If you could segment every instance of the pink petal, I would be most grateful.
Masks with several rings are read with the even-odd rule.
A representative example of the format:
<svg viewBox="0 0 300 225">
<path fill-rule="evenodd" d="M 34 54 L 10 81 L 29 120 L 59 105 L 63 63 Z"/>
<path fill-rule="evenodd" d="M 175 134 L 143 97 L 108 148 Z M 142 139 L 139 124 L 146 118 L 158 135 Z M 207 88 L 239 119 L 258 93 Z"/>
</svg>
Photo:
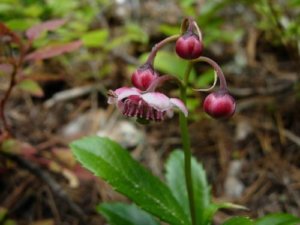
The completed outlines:
<svg viewBox="0 0 300 225">
<path fill-rule="evenodd" d="M 141 96 L 144 101 L 150 106 L 159 111 L 164 111 L 169 110 L 172 106 L 169 98 L 165 95 L 161 93 L 157 92 L 152 92 L 144 94 Z"/>
<path fill-rule="evenodd" d="M 178 108 L 179 108 L 179 111 L 180 109 L 187 118 L 188 115 L 188 111 L 185 105 L 180 99 L 174 98 L 170 98 L 170 101 L 172 105 Z"/>
<path fill-rule="evenodd" d="M 140 96 L 141 91 L 140 90 L 136 88 L 122 87 L 120 88 L 119 88 L 115 90 L 115 94 L 117 95 L 117 100 L 119 101 L 130 96 L 135 95 Z"/>
<path fill-rule="evenodd" d="M 172 118 L 174 114 L 174 112 L 172 108 L 166 111 L 166 113 L 167 117 Z"/>
</svg>

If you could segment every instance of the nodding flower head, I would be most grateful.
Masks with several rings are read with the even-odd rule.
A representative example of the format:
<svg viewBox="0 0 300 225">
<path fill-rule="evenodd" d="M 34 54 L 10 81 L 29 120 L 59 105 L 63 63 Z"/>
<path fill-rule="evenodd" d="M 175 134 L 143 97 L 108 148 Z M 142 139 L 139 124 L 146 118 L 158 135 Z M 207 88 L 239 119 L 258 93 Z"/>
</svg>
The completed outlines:
<svg viewBox="0 0 300 225">
<path fill-rule="evenodd" d="M 209 115 L 214 118 L 228 118 L 232 116 L 234 114 L 236 106 L 235 101 L 232 96 L 228 94 L 229 93 L 225 90 L 220 90 L 215 92 L 208 95 L 205 99 L 203 104 L 204 110 Z"/>
<path fill-rule="evenodd" d="M 123 87 L 113 91 L 109 91 L 108 96 L 109 94 L 108 103 L 111 104 L 116 104 L 118 108 L 122 113 L 124 115 L 130 117 L 134 117 L 147 120 L 160 121 L 164 120 L 166 116 L 171 117 L 173 113 L 174 108 L 177 108 L 184 113 L 185 116 L 189 115 L 187 109 L 184 104 L 180 99 L 174 98 L 170 98 L 163 94 L 159 92 L 148 92 L 144 93 L 140 90 L 136 88 Z"/>
<path fill-rule="evenodd" d="M 144 90 L 148 90 L 147 89 L 154 79 L 155 80 L 158 76 L 158 75 L 154 70 L 151 64 L 145 63 L 147 64 L 145 64 L 137 69 L 132 75 L 131 80 L 133 85 L 137 88 L 144 91 Z"/>
<path fill-rule="evenodd" d="M 191 31 L 188 31 L 176 41 L 176 52 L 181 58 L 190 60 L 198 58 L 201 54 L 203 49 L 203 44 L 202 42 L 196 34 Z"/>
</svg>

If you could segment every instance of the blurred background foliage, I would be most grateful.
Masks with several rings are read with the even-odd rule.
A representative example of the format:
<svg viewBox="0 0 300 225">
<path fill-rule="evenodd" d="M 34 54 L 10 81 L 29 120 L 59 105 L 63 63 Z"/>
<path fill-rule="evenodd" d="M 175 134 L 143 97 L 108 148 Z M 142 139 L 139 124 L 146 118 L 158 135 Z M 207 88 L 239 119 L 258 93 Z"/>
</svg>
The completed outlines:
<svg viewBox="0 0 300 225">
<path fill-rule="evenodd" d="M 26 30 L 32 26 L 51 19 L 66 19 L 66 23 L 54 31 L 43 33 L 33 45 L 33 50 L 43 46 L 80 40 L 84 43 L 79 50 L 50 59 L 28 63 L 24 69 L 24 75 L 33 77 L 36 83 L 27 78 L 19 87 L 30 95 L 34 89 L 35 97 L 44 96 L 40 98 L 32 98 L 13 96 L 7 110 L 17 136 L 29 143 L 45 144 L 47 150 L 55 147 L 61 133 L 55 134 L 66 124 L 87 111 L 89 107 L 111 113 L 112 109 L 106 106 L 106 94 L 108 89 L 114 89 L 124 85 L 130 86 L 131 72 L 144 62 L 152 47 L 159 41 L 166 37 L 180 32 L 180 23 L 184 17 L 191 16 L 197 21 L 203 33 L 205 50 L 203 54 L 212 58 L 220 64 L 228 80 L 230 90 L 238 101 L 238 111 L 235 117 L 227 124 L 210 120 L 210 125 L 199 119 L 207 119 L 201 108 L 201 93 L 188 90 L 188 107 L 191 112 L 192 145 L 204 152 L 195 152 L 204 159 L 210 180 L 221 183 L 213 192 L 219 194 L 231 159 L 247 159 L 251 164 L 243 175 L 242 179 L 245 185 L 252 189 L 252 183 L 259 177 L 262 193 L 267 193 L 264 182 L 267 178 L 261 177 L 261 167 L 276 174 L 280 169 L 287 169 L 279 163 L 283 160 L 294 165 L 299 165 L 299 139 L 295 134 L 299 133 L 299 111 L 297 107 L 300 97 L 299 71 L 300 53 L 300 0 L 259 0 L 253 1 L 241 0 L 72 0 L 0 0 L 0 21 L 23 37 Z M 174 50 L 174 45 L 170 44 L 159 53 L 155 61 L 155 68 L 162 74 L 170 74 L 182 77 L 187 63 L 177 57 Z M 176 136 L 177 126 L 172 126 L 172 120 L 167 120 L 168 131 L 160 124 L 152 124 L 145 129 L 145 133 L 154 130 L 149 137 L 150 142 L 159 143 L 150 147 L 170 149 L 177 146 L 166 135 Z M 47 106 L 47 101 L 55 99 L 55 94 L 68 89 L 86 88 L 94 87 L 96 95 L 90 94 L 91 100 L 73 99 L 67 103 Z M 205 88 L 213 83 L 213 72 L 207 64 L 197 64 L 192 72 L 191 85 L 196 88 Z M 247 203 L 253 208 L 265 205 L 270 206 L 269 202 L 284 204 L 282 191 L 285 183 L 279 183 L 278 178 L 270 189 L 279 191 L 273 199 L 259 202 L 263 198 L 252 199 L 254 191 L 240 197 L 244 198 L 241 204 Z M 294 200 L 298 192 L 289 192 L 287 204 L 276 209 L 299 213 L 299 208 Z M 7 81 L 0 72 L 0 87 L 3 94 L 6 89 Z M 48 150 L 38 154 L 50 159 Z M 177 94 L 171 86 L 166 88 L 172 94 Z M 240 132 L 240 137 L 233 137 L 233 131 Z M 263 163 L 255 165 L 256 159 L 262 159 Z M 93 130 L 98 125 L 93 120 Z M 273 167 L 274 161 L 279 162 L 278 166 Z M 299 174 L 298 181 L 293 188 L 299 187 Z M 271 211 L 266 207 L 262 213 Z M 105 129 L 108 122 L 99 129 Z M 159 127 L 159 132 L 155 131 L 155 126 Z M 276 159 L 276 151 L 281 153 Z M 79 129 L 83 134 L 87 130 Z M 253 166 L 260 167 L 254 171 Z M 97 115 L 93 119 L 102 117 Z M 287 142 L 285 137 L 293 143 Z M 228 153 L 229 147 L 232 152 Z M 14 110 L 18 112 L 9 113 Z"/>
<path fill-rule="evenodd" d="M 54 18 L 63 18 L 67 20 L 67 24 L 52 33 L 43 36 L 35 44 L 35 48 L 58 40 L 67 42 L 76 39 L 81 39 L 86 47 L 78 53 L 67 57 L 63 56 L 59 58 L 59 62 L 72 74 L 76 73 L 76 77 L 81 79 L 90 78 L 97 79 L 117 72 L 116 63 L 112 61 L 111 55 L 122 56 L 126 58 L 127 54 L 138 57 L 142 52 L 149 51 L 156 41 L 166 36 L 178 33 L 181 19 L 185 16 L 191 16 L 195 18 L 204 34 L 204 44 L 207 50 L 219 55 L 224 54 L 220 43 L 226 46 L 233 46 L 243 41 L 247 32 L 253 27 L 262 33 L 261 37 L 271 45 L 282 45 L 288 48 L 292 54 L 299 56 L 300 48 L 299 38 L 300 32 L 300 14 L 299 10 L 300 0 L 261 0 L 255 1 L 213 0 L 209 1 L 179 0 L 175 1 L 171 4 L 166 1 L 156 1 L 120 0 L 113 1 L 107 0 L 84 0 L 80 1 L 66 0 L 2 0 L 0 4 L 0 20 L 4 22 L 12 29 L 20 32 L 24 31 L 33 25 Z M 174 73 L 184 70 L 185 63 L 180 63 L 176 56 L 170 55 L 174 51 L 167 51 L 157 60 L 159 70 L 164 73 Z M 205 86 L 213 80 L 212 70 L 200 76 L 195 77 L 196 86 Z M 174 59 L 176 63 L 176 67 L 170 65 Z M 135 62 L 131 58 L 127 57 L 128 62 Z M 140 61 L 145 59 L 142 55 Z M 147 20 L 152 17 L 152 21 Z"/>
<path fill-rule="evenodd" d="M 45 34 L 34 43 L 35 48 L 58 42 L 66 42 L 79 39 L 83 41 L 84 47 L 75 54 L 64 55 L 54 59 L 55 68 L 46 72 L 63 77 L 70 86 L 92 81 L 99 82 L 106 77 L 122 77 L 121 81 L 129 82 L 132 71 L 145 60 L 147 53 L 156 42 L 169 35 L 177 34 L 180 29 L 180 22 L 184 16 L 192 16 L 198 23 L 203 33 L 205 50 L 204 54 L 211 55 L 220 58 L 223 67 L 228 68 L 230 74 L 237 75 L 242 74 L 251 60 L 259 59 L 260 55 L 255 55 L 250 58 L 244 48 L 248 37 L 254 31 L 258 42 L 270 48 L 284 48 L 284 55 L 295 60 L 300 60 L 300 0 L 259 0 L 255 1 L 213 0 L 207 1 L 185 0 L 167 1 L 111 0 L 83 0 L 79 1 L 67 0 L 2 0 L 0 4 L 0 20 L 6 23 L 8 27 L 21 33 L 32 26 L 46 20 L 55 19 L 64 19 L 68 22 L 56 31 Z M 175 55 L 173 50 L 170 46 L 158 54 L 156 61 L 156 67 L 161 73 L 182 76 L 187 64 Z M 193 72 L 191 80 L 195 87 L 200 88 L 209 86 L 213 81 L 213 71 L 207 67 L 199 66 Z M 195 99 L 195 94 L 191 90 L 188 102 L 189 109 L 193 111 L 200 106 L 201 102 Z M 41 72 L 41 65 L 26 70 L 30 73 L 36 74 Z M 102 88 L 103 94 L 107 88 L 115 88 L 121 84 L 117 83 Z M 30 92 L 30 85 L 22 88 Z"/>
<path fill-rule="evenodd" d="M 271 46 L 283 46 L 294 57 L 299 59 L 300 47 L 300 14 L 299 10 L 300 0 L 272 0 L 244 1 L 224 0 L 198 1 L 193 0 L 161 1 L 119 0 L 114 1 L 106 0 L 84 0 L 80 1 L 66 0 L 2 0 L 0 4 L 0 20 L 4 22 L 12 29 L 19 32 L 23 32 L 31 26 L 50 19 L 59 18 L 67 19 L 67 23 L 56 31 L 43 35 L 33 46 L 38 47 L 58 41 L 67 42 L 76 39 L 81 39 L 85 47 L 75 54 L 61 57 L 54 59 L 69 75 L 66 80 L 80 82 L 87 80 L 98 80 L 110 75 L 125 75 L 125 79 L 130 78 L 130 74 L 136 66 L 145 60 L 146 54 L 156 42 L 166 36 L 179 33 L 181 19 L 185 16 L 191 16 L 195 18 L 203 32 L 205 49 L 205 54 L 212 54 L 221 58 L 226 55 L 225 60 L 229 66 L 228 53 L 234 61 L 234 71 L 229 72 L 241 73 L 245 68 L 247 59 L 239 44 L 245 42 L 245 37 L 254 29 L 260 33 L 258 37 Z M 156 61 L 156 66 L 162 73 L 182 76 L 186 63 L 178 59 L 171 47 L 160 53 Z M 206 87 L 213 81 L 213 70 L 207 69 L 198 71 L 203 74 L 199 77 L 194 70 L 192 82 L 197 87 Z M 194 101 L 192 96 L 189 100 L 189 108 L 194 109 L 199 106 L 199 101 Z M 114 58 L 120 58 L 128 64 L 120 66 Z"/>
</svg>

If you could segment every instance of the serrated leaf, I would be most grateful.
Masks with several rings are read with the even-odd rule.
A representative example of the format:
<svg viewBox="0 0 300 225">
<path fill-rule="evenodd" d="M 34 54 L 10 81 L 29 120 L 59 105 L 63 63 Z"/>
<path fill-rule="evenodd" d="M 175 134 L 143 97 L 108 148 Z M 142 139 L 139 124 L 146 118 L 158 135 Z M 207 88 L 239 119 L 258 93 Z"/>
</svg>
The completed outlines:
<svg viewBox="0 0 300 225">
<path fill-rule="evenodd" d="M 85 167 L 91 171 L 96 175 L 104 179 L 119 192 L 127 196 L 144 210 L 173 225 L 183 225 L 190 224 L 188 218 L 179 204 L 173 196 L 171 192 L 166 185 L 132 158 L 129 153 L 118 144 L 107 138 L 102 138 L 93 136 L 81 139 L 74 142 L 70 145 L 73 152 L 78 160 Z"/>
<path fill-rule="evenodd" d="M 26 80 L 23 80 L 19 83 L 18 83 L 17 87 L 22 90 L 31 94 L 37 97 L 43 97 L 44 93 L 42 88 L 41 87 L 36 81 L 28 79 L 24 79 Z"/>
<path fill-rule="evenodd" d="M 183 206 L 185 211 L 189 216 L 189 204 L 187 191 L 185 182 L 184 167 L 184 152 L 177 150 L 172 152 L 166 164 L 166 177 L 167 183 L 172 191 L 173 194 L 179 203 L 180 202 Z M 192 157 L 192 176 L 193 182 L 194 198 L 196 213 L 196 224 L 201 225 L 204 218 L 204 211 L 208 206 L 210 202 L 210 188 L 208 185 L 205 172 L 201 164 L 197 163 L 196 159 Z"/>
<path fill-rule="evenodd" d="M 63 19 L 57 19 L 53 20 L 47 21 L 37 25 L 35 25 L 27 30 L 26 33 L 27 38 L 30 40 L 34 40 L 38 38 L 42 32 L 48 31 L 52 31 L 58 28 L 64 24 L 65 24 L 66 21 Z"/>
<path fill-rule="evenodd" d="M 159 225 L 159 224 L 151 215 L 139 208 L 135 205 L 131 205 L 122 203 L 103 203 L 97 207 L 97 211 L 104 216 L 109 223 L 111 225 Z"/>
<path fill-rule="evenodd" d="M 59 44 L 47 46 L 43 48 L 39 49 L 32 53 L 28 54 L 25 58 L 25 60 L 29 61 L 32 60 L 41 60 L 50 58 L 70 52 L 77 50 L 78 48 L 82 46 L 82 42 L 80 41 L 74 41 L 72 42 L 63 44 Z"/>
<path fill-rule="evenodd" d="M 234 209 L 238 209 L 247 210 L 247 208 L 243 206 L 230 203 L 224 202 L 226 203 L 212 203 L 207 207 L 205 209 L 204 213 L 203 224 L 206 225 L 211 224 L 213 217 L 218 210 L 221 209 L 230 209 L 228 208 Z"/>
<path fill-rule="evenodd" d="M 254 224 L 253 220 L 252 220 L 247 217 L 235 217 L 231 218 L 221 225 L 254 225 Z"/>
<path fill-rule="evenodd" d="M 300 218 L 290 214 L 282 213 L 276 213 L 274 214 L 270 214 L 263 217 L 259 219 L 255 222 L 255 225 L 296 225 L 300 224 Z"/>
<path fill-rule="evenodd" d="M 81 37 L 82 40 L 84 45 L 87 47 L 97 47 L 105 45 L 107 41 L 108 35 L 108 30 L 104 29 L 106 30 L 102 30 L 92 31 L 85 34 Z"/>
</svg>

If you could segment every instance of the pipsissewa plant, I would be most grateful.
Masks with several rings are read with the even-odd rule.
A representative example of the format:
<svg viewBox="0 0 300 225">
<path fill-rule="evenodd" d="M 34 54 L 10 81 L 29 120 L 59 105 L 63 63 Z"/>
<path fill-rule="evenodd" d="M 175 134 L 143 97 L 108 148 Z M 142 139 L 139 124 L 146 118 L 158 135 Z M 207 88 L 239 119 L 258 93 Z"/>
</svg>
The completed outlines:
<svg viewBox="0 0 300 225">
<path fill-rule="evenodd" d="M 138 122 L 146 124 L 152 121 L 161 121 L 168 117 L 172 117 L 175 108 L 179 110 L 179 121 L 182 138 L 182 145 L 183 151 L 177 150 L 172 152 L 166 164 L 166 183 L 161 181 L 132 158 L 129 153 L 116 143 L 107 138 L 93 137 L 87 137 L 76 141 L 71 144 L 72 151 L 81 163 L 95 174 L 105 180 L 117 191 L 125 195 L 137 205 L 130 205 L 119 203 L 110 204 L 106 203 L 99 205 L 98 210 L 108 221 L 112 225 L 147 225 L 160 224 L 156 218 L 173 225 L 211 225 L 214 214 L 221 208 L 238 208 L 243 209 L 244 207 L 228 203 L 213 203 L 211 199 L 210 188 L 207 181 L 204 169 L 191 155 L 190 140 L 188 130 L 188 111 L 186 107 L 186 93 L 189 83 L 189 77 L 193 64 L 199 62 L 205 62 L 211 65 L 215 71 L 215 79 L 219 77 L 220 85 L 219 89 L 206 97 L 203 105 L 204 111 L 214 118 L 228 118 L 232 116 L 235 110 L 235 101 L 228 91 L 226 82 L 223 72 L 216 62 L 209 58 L 201 56 L 203 47 L 201 31 L 193 19 L 189 18 L 183 21 L 180 34 L 168 37 L 154 46 L 146 62 L 133 73 L 132 78 L 133 87 L 122 87 L 108 93 L 108 103 L 116 105 L 123 115 L 136 118 Z M 154 68 L 154 60 L 157 53 L 162 47 L 176 40 L 176 54 L 185 60 L 190 60 L 182 81 L 173 75 L 164 75 L 160 76 Z M 234 217 L 224 223 L 224 225 L 277 225 L 295 225 L 300 222 L 300 219 L 288 214 L 274 214 L 256 221 L 243 217 Z M 166 81 L 176 81 L 180 90 L 180 98 L 171 98 L 156 90 L 158 86 L 162 86 Z M 207 91 L 213 88 L 195 90 L 198 91 Z"/>
<path fill-rule="evenodd" d="M 43 94 L 43 90 L 39 85 L 30 75 L 25 72 L 33 62 L 51 58 L 78 49 L 83 43 L 79 40 L 66 43 L 49 44 L 33 51 L 33 43 L 45 32 L 50 31 L 54 31 L 67 22 L 63 19 L 56 19 L 54 20 L 50 20 L 33 26 L 27 29 L 23 38 L 6 26 L 5 24 L 0 22 L 0 75 L 3 74 L 9 77 L 9 84 L 7 89 L 0 101 L 0 119 L 3 125 L 0 131 L 0 143 L 9 137 L 13 136 L 6 118 L 5 111 L 5 107 L 8 100 L 13 89 L 16 87 L 40 98 Z"/>
</svg>

